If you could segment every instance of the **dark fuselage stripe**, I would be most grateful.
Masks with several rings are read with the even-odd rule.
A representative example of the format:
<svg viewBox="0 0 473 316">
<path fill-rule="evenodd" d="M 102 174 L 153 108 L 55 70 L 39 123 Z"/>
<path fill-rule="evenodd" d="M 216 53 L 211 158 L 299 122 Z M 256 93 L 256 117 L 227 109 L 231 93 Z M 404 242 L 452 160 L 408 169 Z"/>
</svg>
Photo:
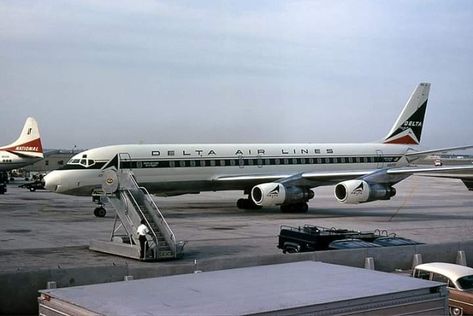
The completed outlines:
<svg viewBox="0 0 473 316">
<path fill-rule="evenodd" d="M 200 167 L 233 167 L 256 166 L 261 167 L 266 166 L 289 165 L 310 165 L 333 164 L 390 163 L 396 162 L 403 156 L 350 156 L 334 157 L 330 156 L 322 157 L 280 157 L 276 158 L 262 157 L 250 158 L 236 157 L 231 159 L 225 158 L 207 158 L 197 159 L 193 158 L 179 159 L 146 159 L 120 160 L 120 168 L 133 169 L 160 168 L 177 168 Z M 76 164 L 68 164 L 62 168 L 62 170 L 83 169 L 99 169 L 104 166 L 109 167 L 110 163 L 100 162 L 96 162 L 93 166 L 87 167 Z"/>
</svg>

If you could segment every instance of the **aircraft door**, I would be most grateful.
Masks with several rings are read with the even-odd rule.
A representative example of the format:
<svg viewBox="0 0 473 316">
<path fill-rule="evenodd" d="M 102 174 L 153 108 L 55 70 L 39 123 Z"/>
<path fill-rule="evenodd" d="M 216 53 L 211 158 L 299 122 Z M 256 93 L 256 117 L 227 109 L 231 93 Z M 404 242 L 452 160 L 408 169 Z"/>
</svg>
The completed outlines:
<svg viewBox="0 0 473 316">
<path fill-rule="evenodd" d="M 131 162 L 131 155 L 128 153 L 119 153 L 118 156 L 118 169 L 132 169 Z"/>
<path fill-rule="evenodd" d="M 380 169 L 384 168 L 384 159 L 383 152 L 380 150 L 376 150 L 376 156 L 377 168 Z"/>
<path fill-rule="evenodd" d="M 244 168 L 244 159 L 242 155 L 239 155 L 238 158 L 238 164 L 240 168 Z"/>
<path fill-rule="evenodd" d="M 258 168 L 262 168 L 263 166 L 263 160 L 261 155 L 258 155 L 257 158 L 257 164 Z"/>
</svg>

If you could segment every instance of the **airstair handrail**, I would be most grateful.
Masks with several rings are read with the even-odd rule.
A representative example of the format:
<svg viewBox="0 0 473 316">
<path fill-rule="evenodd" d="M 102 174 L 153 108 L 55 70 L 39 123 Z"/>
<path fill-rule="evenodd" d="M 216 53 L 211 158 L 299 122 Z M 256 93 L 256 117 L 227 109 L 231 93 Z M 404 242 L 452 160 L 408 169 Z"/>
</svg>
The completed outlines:
<svg viewBox="0 0 473 316">
<path fill-rule="evenodd" d="M 153 234 L 156 245 L 156 247 L 159 247 L 159 242 L 158 238 L 156 234 L 152 228 L 151 225 L 147 219 L 141 208 L 137 202 L 133 195 L 129 189 L 127 189 L 125 190 L 129 193 L 127 197 L 127 198 L 132 199 L 132 203 L 136 206 L 135 207 L 141 214 L 142 219 L 147 223 L 147 227 L 151 228 L 149 229 Z M 159 251 L 154 252 L 158 254 L 159 254 Z"/>
<path fill-rule="evenodd" d="M 163 215 L 160 211 L 158 207 L 152 198 L 150 198 L 150 195 L 148 191 L 145 187 L 139 186 L 134 177 L 130 177 L 132 182 L 140 189 L 143 190 L 148 200 L 153 206 L 159 215 L 161 219 L 161 222 L 164 223 L 164 227 L 167 231 L 173 243 L 174 253 L 176 253 L 177 248 L 175 236 L 173 232 Z"/>
<path fill-rule="evenodd" d="M 150 195 L 148 191 L 145 187 L 138 187 L 141 189 L 147 194 L 147 197 L 150 203 L 152 203 L 153 206 L 160 216 L 162 222 L 163 222 L 166 229 L 167 230 L 168 230 L 170 236 L 173 241 L 174 242 L 175 242 L 175 238 L 174 234 L 169 225 L 165 219 L 163 215 L 160 211 L 158 207 L 152 198 L 150 198 Z"/>
</svg>

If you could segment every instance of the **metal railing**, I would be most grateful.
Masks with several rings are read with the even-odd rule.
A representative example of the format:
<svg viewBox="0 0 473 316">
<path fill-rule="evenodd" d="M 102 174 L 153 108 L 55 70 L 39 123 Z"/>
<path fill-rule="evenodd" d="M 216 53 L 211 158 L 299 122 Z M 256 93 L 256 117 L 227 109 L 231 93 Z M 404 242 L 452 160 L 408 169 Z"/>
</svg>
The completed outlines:
<svg viewBox="0 0 473 316">
<path fill-rule="evenodd" d="M 151 224 L 146 217 L 137 201 L 136 200 L 130 190 L 126 189 L 127 195 L 127 199 L 134 204 L 135 209 L 136 209 L 140 212 L 141 216 L 142 219 L 146 221 L 147 226 L 152 233 L 154 237 L 153 238 L 156 245 L 156 250 L 154 256 L 156 260 L 159 255 L 159 241 L 157 236 L 155 232 L 152 228 Z"/>
<path fill-rule="evenodd" d="M 173 247 L 174 253 L 176 256 L 177 254 L 177 245 L 176 241 L 175 236 L 169 225 L 160 211 L 158 207 L 145 187 L 139 186 L 135 179 L 130 175 L 131 180 L 134 185 L 145 193 L 146 194 L 144 194 L 147 200 L 153 207 L 159 216 L 160 219 L 163 227 L 166 231 L 167 234 L 170 238 L 172 242 L 172 245 L 168 245 Z M 141 213 L 141 208 L 140 211 Z"/>
</svg>

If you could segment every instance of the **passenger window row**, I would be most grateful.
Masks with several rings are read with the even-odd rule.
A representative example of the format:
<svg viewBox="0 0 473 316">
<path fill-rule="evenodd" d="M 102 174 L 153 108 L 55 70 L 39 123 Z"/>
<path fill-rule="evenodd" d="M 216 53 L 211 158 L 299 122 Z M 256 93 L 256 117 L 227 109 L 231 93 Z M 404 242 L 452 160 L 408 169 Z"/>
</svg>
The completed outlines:
<svg viewBox="0 0 473 316">
<path fill-rule="evenodd" d="M 142 161 L 121 161 L 121 168 L 166 168 L 189 167 L 203 167 L 246 166 L 258 166 L 281 165 L 295 165 L 318 164 L 334 164 L 357 163 L 376 163 L 397 161 L 399 157 L 364 157 L 337 157 L 315 158 L 258 158 L 254 159 L 250 158 L 224 159 L 212 159 L 190 160 L 164 160 Z"/>
</svg>

